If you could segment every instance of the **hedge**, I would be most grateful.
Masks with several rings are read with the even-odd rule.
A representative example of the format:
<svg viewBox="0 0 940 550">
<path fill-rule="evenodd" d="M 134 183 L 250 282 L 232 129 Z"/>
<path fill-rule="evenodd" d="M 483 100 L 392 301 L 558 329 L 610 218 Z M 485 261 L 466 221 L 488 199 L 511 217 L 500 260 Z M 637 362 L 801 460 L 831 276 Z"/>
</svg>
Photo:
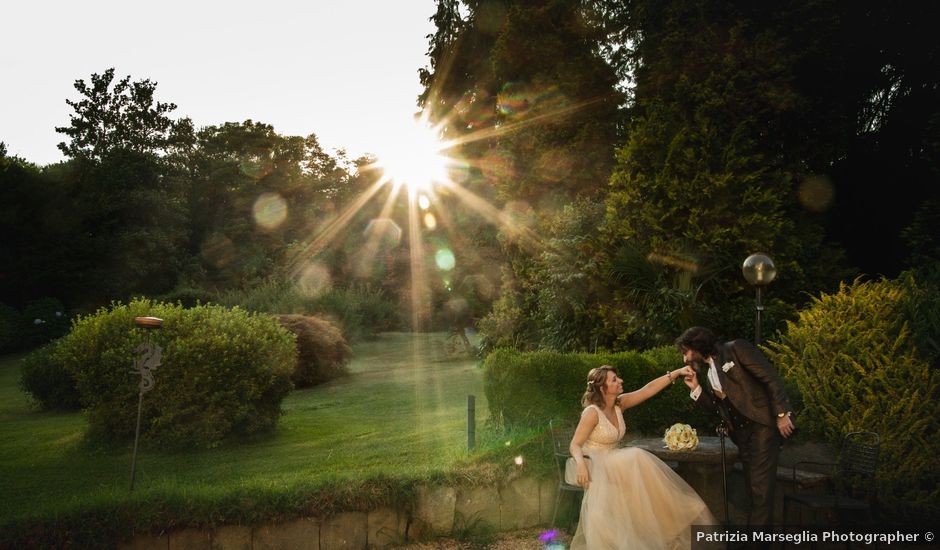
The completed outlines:
<svg viewBox="0 0 940 550">
<path fill-rule="evenodd" d="M 484 388 L 492 420 L 508 427 L 520 427 L 546 424 L 552 420 L 572 425 L 576 423 L 582 409 L 580 399 L 585 389 L 587 373 L 592 368 L 605 364 L 612 365 L 623 380 L 625 392 L 638 389 L 654 378 L 681 366 L 681 357 L 675 349 L 663 347 L 644 352 L 598 353 L 522 352 L 500 348 L 489 355 L 484 364 Z M 671 424 L 678 422 L 688 423 L 699 429 L 703 435 L 714 433 L 716 419 L 695 405 L 689 396 L 686 386 L 681 381 L 642 404 L 624 413 L 628 431 L 653 436 L 662 434 Z"/>
</svg>

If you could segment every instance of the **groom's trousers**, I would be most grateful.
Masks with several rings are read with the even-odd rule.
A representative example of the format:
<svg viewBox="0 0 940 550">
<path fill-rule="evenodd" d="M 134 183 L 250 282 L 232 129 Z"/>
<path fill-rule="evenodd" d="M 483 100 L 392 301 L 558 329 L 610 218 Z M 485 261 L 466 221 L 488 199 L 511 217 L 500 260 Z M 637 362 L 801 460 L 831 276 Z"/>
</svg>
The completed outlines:
<svg viewBox="0 0 940 550">
<path fill-rule="evenodd" d="M 725 399 L 719 401 L 719 407 L 724 407 L 732 426 L 730 437 L 739 450 L 739 458 L 743 465 L 744 480 L 750 499 L 748 527 L 763 527 L 772 525 L 774 506 L 774 494 L 778 461 L 781 445 L 781 439 L 777 426 L 768 426 L 754 422 L 744 417 L 732 406 L 729 400 Z"/>
</svg>

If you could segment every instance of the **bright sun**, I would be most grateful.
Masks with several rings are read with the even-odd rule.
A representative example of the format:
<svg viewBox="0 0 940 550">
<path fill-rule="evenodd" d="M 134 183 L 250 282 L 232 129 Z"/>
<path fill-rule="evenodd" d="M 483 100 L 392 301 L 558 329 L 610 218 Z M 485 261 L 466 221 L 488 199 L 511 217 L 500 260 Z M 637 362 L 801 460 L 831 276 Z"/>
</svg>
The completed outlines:
<svg viewBox="0 0 940 550">
<path fill-rule="evenodd" d="M 405 126 L 397 135 L 392 135 L 377 154 L 376 168 L 380 169 L 388 179 L 397 185 L 405 185 L 413 192 L 420 191 L 429 192 L 434 184 L 446 181 L 449 161 L 443 151 L 447 146 L 439 140 L 439 131 L 428 124 L 426 118 L 422 117 L 418 120 Z"/>
</svg>

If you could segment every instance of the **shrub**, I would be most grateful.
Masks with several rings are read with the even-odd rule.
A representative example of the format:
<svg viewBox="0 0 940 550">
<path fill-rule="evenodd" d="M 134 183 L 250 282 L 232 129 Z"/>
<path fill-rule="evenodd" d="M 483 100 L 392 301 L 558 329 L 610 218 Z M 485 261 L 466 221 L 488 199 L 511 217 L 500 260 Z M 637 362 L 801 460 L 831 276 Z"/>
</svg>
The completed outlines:
<svg viewBox="0 0 940 550">
<path fill-rule="evenodd" d="M 32 349 L 49 342 L 64 335 L 68 332 L 70 323 L 65 307 L 57 298 L 45 297 L 30 302 L 24 307 L 21 318 L 25 324 L 22 329 L 21 340 L 22 349 Z"/>
<path fill-rule="evenodd" d="M 393 330 L 401 326 L 398 307 L 386 298 L 381 291 L 367 287 L 360 288 L 334 288 L 309 301 L 306 311 L 330 318 L 338 326 L 349 341 L 357 341 L 364 338 L 371 338 L 384 331 Z"/>
<path fill-rule="evenodd" d="M 332 323 L 314 316 L 292 314 L 276 316 L 281 325 L 296 336 L 296 363 L 291 377 L 295 387 L 302 388 L 322 383 L 346 374 L 346 367 L 352 352 L 339 330 Z"/>
<path fill-rule="evenodd" d="M 667 356 L 666 349 L 662 348 L 642 354 L 631 352 L 590 354 L 586 353 L 522 352 L 504 349 L 497 350 L 489 355 L 484 364 L 484 390 L 488 401 L 491 417 L 497 422 L 514 428 L 547 423 L 550 419 L 572 424 L 578 420 L 581 410 L 580 399 L 585 389 L 587 373 L 591 368 L 606 364 L 613 365 L 624 382 L 625 392 L 638 389 L 668 369 L 676 369 L 680 361 L 678 353 L 674 350 Z M 714 420 L 696 407 L 688 395 L 687 387 L 680 382 L 645 402 L 624 412 L 628 431 L 656 435 L 662 434 L 667 427 L 676 422 L 688 423 L 706 429 L 714 425 Z"/>
<path fill-rule="evenodd" d="M 271 278 L 251 287 L 242 289 L 232 289 L 220 294 L 218 298 L 218 303 L 231 307 L 237 307 L 254 312 L 277 314 L 296 313 L 304 312 L 304 297 L 293 284 Z"/>
<path fill-rule="evenodd" d="M 797 322 L 789 322 L 779 342 L 771 344 L 770 355 L 785 374 L 794 379 L 802 396 L 805 408 L 799 418 L 800 424 L 836 448 L 844 433 L 859 430 L 871 430 L 879 433 L 882 439 L 881 467 L 879 471 L 881 503 L 894 515 L 911 519 L 920 515 L 936 519 L 940 513 L 940 477 L 935 467 L 940 451 L 940 440 L 936 436 L 940 427 L 940 372 L 932 370 L 918 351 L 919 342 L 913 339 L 907 314 L 911 311 L 909 281 L 884 280 L 843 285 L 837 293 L 819 297 L 800 313 Z"/>
<path fill-rule="evenodd" d="M 14 350 L 18 337 L 17 333 L 20 325 L 20 316 L 17 310 L 5 304 L 0 303 L 0 353 Z"/>
<path fill-rule="evenodd" d="M 145 442 L 172 447 L 212 447 L 227 437 L 253 434 L 273 429 L 281 412 L 280 404 L 291 388 L 290 375 L 294 359 L 294 338 L 268 316 L 252 314 L 238 308 L 230 309 L 208 305 L 185 309 L 180 306 L 139 299 L 127 305 L 115 304 L 76 321 L 71 332 L 56 347 L 55 360 L 64 364 L 74 378 L 88 414 L 91 440 L 117 440 L 129 438 L 134 435 L 140 377 L 131 371 L 132 364 L 141 357 L 140 345 L 149 341 L 163 347 L 162 362 L 153 373 L 156 385 L 144 396 L 141 427 Z M 135 326 L 134 317 L 155 316 L 164 320 L 162 329 L 149 332 Z"/>
<path fill-rule="evenodd" d="M 62 363 L 55 359 L 55 348 L 58 342 L 52 342 L 35 350 L 23 358 L 20 382 L 20 387 L 36 401 L 43 410 L 78 410 L 81 406 L 79 394 L 74 379 Z"/>
<path fill-rule="evenodd" d="M 214 293 L 205 289 L 192 286 L 178 286 L 172 290 L 158 297 L 157 301 L 169 303 L 173 304 L 178 303 L 184 307 L 194 307 L 201 304 L 207 304 L 215 301 Z"/>
</svg>

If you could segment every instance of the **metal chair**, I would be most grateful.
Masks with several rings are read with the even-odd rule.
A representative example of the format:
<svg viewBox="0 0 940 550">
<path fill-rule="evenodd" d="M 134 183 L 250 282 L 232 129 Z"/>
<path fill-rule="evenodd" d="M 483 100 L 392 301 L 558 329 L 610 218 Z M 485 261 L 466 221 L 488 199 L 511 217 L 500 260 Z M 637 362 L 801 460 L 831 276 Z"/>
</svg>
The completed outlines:
<svg viewBox="0 0 940 550">
<path fill-rule="evenodd" d="M 558 476 L 558 485 L 552 519 L 550 527 L 554 528 L 558 511 L 562 496 L 565 492 L 576 493 L 583 493 L 585 489 L 580 486 L 567 483 L 565 479 L 565 471 L 567 459 L 571 457 L 569 450 L 569 446 L 574 434 L 574 429 L 556 426 L 553 422 L 549 422 L 549 428 L 553 443 L 553 451 L 556 464 L 556 469 Z"/>
<path fill-rule="evenodd" d="M 802 508 L 806 507 L 815 510 L 829 510 L 834 512 L 849 511 L 854 513 L 865 512 L 869 523 L 872 519 L 872 505 L 875 495 L 876 472 L 880 450 L 880 438 L 877 433 L 860 431 L 846 434 L 843 438 L 837 464 L 806 461 L 796 463 L 793 468 L 793 480 L 796 487 L 796 473 L 800 466 L 812 464 L 830 467 L 833 490 L 830 494 L 788 493 L 783 496 L 783 521 L 788 522 L 788 508 L 791 503 L 800 506 L 799 522 L 802 522 Z"/>
</svg>

